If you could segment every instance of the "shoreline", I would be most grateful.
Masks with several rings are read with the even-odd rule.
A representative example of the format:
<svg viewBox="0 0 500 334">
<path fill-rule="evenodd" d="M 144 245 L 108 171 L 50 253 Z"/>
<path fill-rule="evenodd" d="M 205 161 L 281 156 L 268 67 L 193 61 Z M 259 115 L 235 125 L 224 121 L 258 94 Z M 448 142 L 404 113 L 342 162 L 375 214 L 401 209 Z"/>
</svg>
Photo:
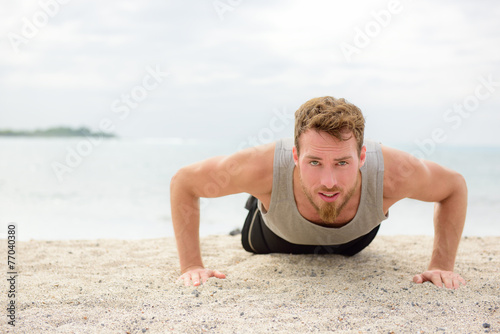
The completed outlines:
<svg viewBox="0 0 500 334">
<path fill-rule="evenodd" d="M 468 283 L 457 290 L 440 289 L 429 283 L 417 284 L 412 282 L 412 276 L 425 270 L 432 248 L 432 236 L 377 236 L 371 245 L 352 258 L 335 255 L 290 255 L 286 254 L 252 255 L 242 249 L 239 236 L 219 235 L 200 238 L 205 266 L 225 272 L 226 280 L 211 279 L 201 287 L 185 287 L 177 279 L 180 273 L 174 238 L 131 240 L 102 239 L 92 240 L 28 241 L 18 242 L 18 270 L 15 331 L 8 323 L 5 315 L 0 326 L 0 331 L 9 333 L 20 332 L 85 333 L 152 333 L 175 332 L 195 333 L 272 332 L 278 333 L 303 332 L 431 332 L 500 332 L 500 237 L 463 237 L 459 249 L 455 269 Z M 7 305 L 7 294 L 2 292 L 1 303 Z"/>
</svg>

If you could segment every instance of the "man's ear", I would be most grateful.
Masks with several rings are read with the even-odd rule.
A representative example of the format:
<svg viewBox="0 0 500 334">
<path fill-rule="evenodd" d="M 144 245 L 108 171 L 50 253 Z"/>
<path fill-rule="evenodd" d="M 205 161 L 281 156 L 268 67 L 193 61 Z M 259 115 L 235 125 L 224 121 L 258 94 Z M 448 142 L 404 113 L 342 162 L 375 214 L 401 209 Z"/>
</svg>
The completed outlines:
<svg viewBox="0 0 500 334">
<path fill-rule="evenodd" d="M 293 146 L 293 156 L 294 162 L 297 167 L 298 164 L 298 155 L 296 146 Z"/>
<path fill-rule="evenodd" d="M 365 164 L 366 158 L 366 147 L 364 144 L 363 146 L 360 153 L 359 164 L 359 168 L 360 168 Z"/>
</svg>

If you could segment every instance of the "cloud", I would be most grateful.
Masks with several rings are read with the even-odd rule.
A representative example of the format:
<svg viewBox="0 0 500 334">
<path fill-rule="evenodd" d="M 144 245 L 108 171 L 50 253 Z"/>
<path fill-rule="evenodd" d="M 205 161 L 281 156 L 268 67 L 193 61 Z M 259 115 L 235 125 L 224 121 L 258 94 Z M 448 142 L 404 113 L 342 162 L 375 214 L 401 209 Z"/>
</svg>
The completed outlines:
<svg viewBox="0 0 500 334">
<path fill-rule="evenodd" d="M 361 106 L 378 127 L 389 122 L 410 123 L 413 129 L 428 130 L 427 121 L 438 122 L 447 107 L 462 99 L 474 89 L 479 76 L 494 73 L 498 78 L 500 38 L 498 34 L 500 6 L 490 0 L 483 9 L 466 1 L 422 2 L 401 1 L 402 11 L 392 15 L 388 24 L 348 63 L 340 47 L 342 43 L 353 43 L 357 33 L 376 21 L 374 15 L 388 9 L 388 1 L 364 1 L 344 3 L 325 1 L 249 1 L 231 2 L 233 9 L 225 12 L 222 21 L 211 1 L 173 2 L 98 1 L 72 2 L 61 6 L 59 11 L 16 55 L 6 37 L 8 32 L 20 33 L 24 17 L 30 19 L 40 8 L 39 4 L 24 5 L 3 0 L 6 10 L 0 14 L 2 40 L 0 46 L 7 51 L 0 54 L 0 85 L 3 95 L 0 105 L 0 121 L 7 127 L 22 127 L 29 125 L 56 125 L 63 121 L 78 124 L 93 123 L 111 113 L 110 104 L 141 81 L 146 67 L 158 65 L 172 74 L 137 110 L 133 122 L 119 128 L 123 135 L 146 136 L 191 136 L 210 137 L 215 133 L 225 136 L 239 136 L 257 132 L 274 108 L 296 108 L 310 97 L 327 94 L 346 98 Z M 480 113 L 493 113 L 500 103 L 496 92 Z M 237 128 L 228 128 L 213 119 L 228 119 L 239 124 Z"/>
</svg>

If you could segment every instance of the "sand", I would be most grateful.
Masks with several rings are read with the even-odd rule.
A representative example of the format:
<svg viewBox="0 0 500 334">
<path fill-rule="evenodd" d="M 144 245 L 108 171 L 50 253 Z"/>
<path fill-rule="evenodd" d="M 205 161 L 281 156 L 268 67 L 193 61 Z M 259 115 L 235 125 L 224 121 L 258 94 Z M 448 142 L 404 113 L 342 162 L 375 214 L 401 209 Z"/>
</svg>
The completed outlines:
<svg viewBox="0 0 500 334">
<path fill-rule="evenodd" d="M 79 241 L 31 241 L 18 243 L 18 269 L 15 328 L 7 324 L 7 292 L 1 294 L 2 312 L 0 332 L 5 333 L 214 333 L 327 333 L 469 333 L 500 332 L 500 237 L 470 237 L 462 239 L 455 269 L 468 281 L 467 286 L 454 290 L 440 289 L 429 283 L 413 284 L 412 276 L 425 269 L 431 252 L 432 238 L 419 236 L 378 236 L 366 250 L 351 258 L 333 255 L 251 255 L 243 250 L 238 236 L 227 235 L 201 238 L 205 264 L 228 274 L 225 280 L 211 279 L 201 287 L 185 287 L 178 280 L 178 263 L 174 238 L 133 241 L 113 240 Z M 7 249 L 3 239 L 2 248 Z"/>
</svg>

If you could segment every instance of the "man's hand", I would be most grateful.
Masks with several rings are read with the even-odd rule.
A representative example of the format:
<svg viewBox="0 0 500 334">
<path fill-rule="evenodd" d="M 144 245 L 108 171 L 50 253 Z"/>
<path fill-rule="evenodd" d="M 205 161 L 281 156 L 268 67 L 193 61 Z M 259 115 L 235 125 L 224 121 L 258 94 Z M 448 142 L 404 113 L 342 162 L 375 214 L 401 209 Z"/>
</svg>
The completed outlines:
<svg viewBox="0 0 500 334">
<path fill-rule="evenodd" d="M 440 288 L 444 286 L 449 289 L 458 289 L 461 283 L 466 286 L 466 281 L 458 274 L 451 272 L 453 271 L 435 270 L 428 270 L 421 274 L 414 275 L 413 281 L 416 283 L 423 283 L 427 281 L 431 282 L 435 285 Z"/>
<path fill-rule="evenodd" d="M 187 271 L 179 277 L 179 280 L 183 280 L 185 286 L 190 286 L 191 281 L 193 281 L 193 286 L 198 286 L 205 283 L 211 277 L 215 277 L 221 279 L 227 278 L 224 274 L 216 270 L 211 270 L 206 268 L 200 267 L 196 267 L 198 268 L 193 268 Z"/>
</svg>

